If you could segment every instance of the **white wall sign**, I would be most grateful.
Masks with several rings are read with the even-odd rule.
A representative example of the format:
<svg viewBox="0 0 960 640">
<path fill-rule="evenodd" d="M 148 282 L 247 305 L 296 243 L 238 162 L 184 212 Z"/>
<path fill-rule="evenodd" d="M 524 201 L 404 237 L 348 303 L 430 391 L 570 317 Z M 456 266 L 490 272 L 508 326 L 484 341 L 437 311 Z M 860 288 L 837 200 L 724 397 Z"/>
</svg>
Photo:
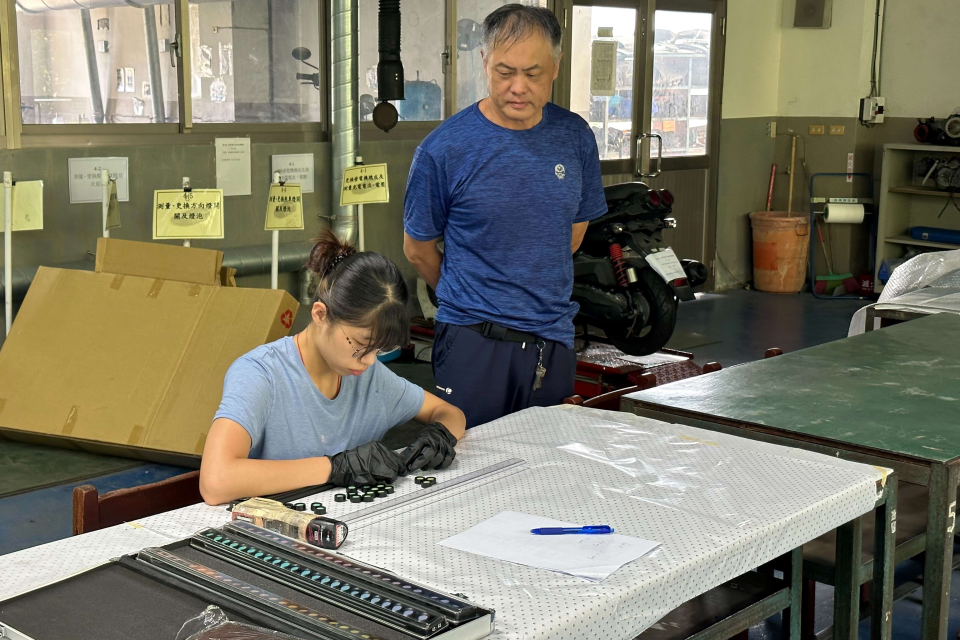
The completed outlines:
<svg viewBox="0 0 960 640">
<path fill-rule="evenodd" d="M 591 93 L 595 96 L 614 96 L 616 87 L 616 73 L 617 41 L 602 41 L 598 40 L 592 43 L 591 60 Z"/>
<path fill-rule="evenodd" d="M 300 184 L 302 193 L 314 193 L 314 154 L 306 154 L 276 155 L 271 156 L 272 163 L 271 176 L 276 172 L 280 172 L 282 181 Z"/>
<path fill-rule="evenodd" d="M 251 195 L 251 177 L 250 138 L 216 138 L 216 167 L 217 187 L 222 190 L 224 196 L 234 196 Z"/>
<path fill-rule="evenodd" d="M 116 181 L 118 198 L 122 202 L 129 202 L 129 178 L 128 157 L 103 157 L 99 158 L 68 158 L 70 204 L 102 202 L 103 194 L 101 183 L 101 169 L 108 169 L 111 179 Z"/>
</svg>

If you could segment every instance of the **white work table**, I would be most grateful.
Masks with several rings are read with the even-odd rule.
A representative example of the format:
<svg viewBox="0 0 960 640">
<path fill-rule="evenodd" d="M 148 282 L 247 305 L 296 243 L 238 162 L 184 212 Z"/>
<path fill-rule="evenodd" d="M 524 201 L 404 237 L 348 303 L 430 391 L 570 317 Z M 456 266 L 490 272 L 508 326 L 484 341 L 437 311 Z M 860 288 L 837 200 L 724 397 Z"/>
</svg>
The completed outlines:
<svg viewBox="0 0 960 640">
<path fill-rule="evenodd" d="M 883 470 L 813 453 L 618 413 L 566 406 L 529 409 L 470 431 L 459 446 L 456 462 L 447 470 L 428 473 L 438 478 L 437 488 L 424 490 L 408 478 L 398 480 L 393 500 L 427 490 L 436 496 L 351 522 L 349 537 L 339 553 L 496 609 L 496 639 L 633 638 L 682 603 L 779 556 L 874 509 Z M 663 543 L 657 550 L 627 565 L 601 583 L 547 571 L 498 561 L 443 547 L 437 543 L 503 511 L 518 511 L 577 523 L 613 525 L 617 532 Z M 0 600 L 147 546 L 159 546 L 229 521 L 230 515 L 223 507 L 193 506 L 0 557 Z M 351 513 L 392 502 L 335 503 L 332 491 L 300 500 L 324 502 L 329 517 L 349 519 Z M 443 491 L 443 483 L 512 459 L 524 462 Z"/>
</svg>

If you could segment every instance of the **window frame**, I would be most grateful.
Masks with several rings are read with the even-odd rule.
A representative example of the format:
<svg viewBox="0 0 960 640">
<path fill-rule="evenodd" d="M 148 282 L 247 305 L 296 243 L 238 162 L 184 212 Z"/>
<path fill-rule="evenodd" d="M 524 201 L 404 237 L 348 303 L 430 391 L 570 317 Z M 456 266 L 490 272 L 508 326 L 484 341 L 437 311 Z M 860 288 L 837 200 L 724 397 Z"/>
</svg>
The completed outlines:
<svg viewBox="0 0 960 640">
<path fill-rule="evenodd" d="M 318 53 L 321 78 L 320 101 L 320 119 L 316 122 L 284 123 L 193 123 L 193 100 L 190 88 L 191 69 L 189 31 L 189 0 L 173 0 L 178 45 L 177 56 L 177 76 L 179 123 L 23 124 L 20 108 L 20 75 L 17 21 L 15 0 L 1 0 L 4 9 L 0 15 L 0 69 L 2 73 L 2 97 L 3 115 L 1 132 L 7 149 L 66 147 L 85 147 L 196 144 L 212 143 L 216 137 L 249 137 L 252 142 L 329 142 L 330 108 L 329 68 L 330 64 L 328 46 L 331 41 L 329 0 L 318 0 L 320 47 Z"/>
<path fill-rule="evenodd" d="M 705 153 L 701 155 L 693 155 L 670 157 L 663 157 L 662 171 L 676 171 L 698 169 L 714 169 L 713 161 L 717 153 L 719 142 L 720 111 L 718 107 L 722 96 L 722 88 L 725 17 L 725 3 L 720 0 L 656 0 L 652 16 L 659 10 L 676 12 L 711 13 L 712 19 L 708 88 L 707 112 L 708 116 Z M 653 41 L 649 42 L 652 74 Z"/>
<path fill-rule="evenodd" d="M 67 147 L 138 146 L 145 144 L 201 144 L 211 142 L 217 137 L 243 136 L 257 142 L 329 142 L 331 114 L 330 62 L 332 37 L 330 19 L 330 0 L 318 0 L 320 44 L 318 55 L 321 78 L 319 122 L 295 123 L 193 123 L 193 100 L 190 89 L 191 68 L 189 31 L 189 0 L 172 0 L 176 25 L 176 35 L 179 40 L 177 72 L 179 123 L 44 124 L 24 124 L 19 106 L 21 97 L 17 19 L 15 0 L 0 0 L 4 9 L 0 15 L 0 145 L 8 149 Z M 445 13 L 444 55 L 443 72 L 444 106 L 442 120 L 409 122 L 401 122 L 389 133 L 382 132 L 370 122 L 359 123 L 362 141 L 420 140 L 444 121 L 457 113 L 457 74 L 456 51 L 458 0 L 443 0 Z M 562 18 L 559 8 L 563 0 L 546 0 L 546 7 Z M 554 97 L 558 95 L 559 80 L 554 89 Z"/>
<path fill-rule="evenodd" d="M 2 9 L 0 13 L 0 73 L 2 73 L 2 102 L 2 118 L 0 118 L 4 147 L 8 149 L 15 149 L 20 147 L 20 132 L 21 122 L 19 105 L 20 101 L 19 74 L 19 60 L 16 35 L 16 13 L 14 0 L 0 0 Z"/>
<path fill-rule="evenodd" d="M 557 104 L 569 109 L 571 96 L 570 59 L 573 7 L 595 5 L 637 9 L 636 43 L 644 48 L 644 61 L 637 56 L 634 72 L 635 81 L 634 94 L 643 98 L 633 102 L 634 131 L 644 130 L 650 120 L 651 105 L 647 104 L 648 83 L 652 82 L 653 66 L 653 33 L 646 33 L 647 25 L 653 23 L 656 10 L 713 13 L 713 32 L 715 41 L 711 42 L 708 111 L 710 117 L 707 127 L 707 148 L 705 154 L 662 158 L 661 171 L 676 171 L 711 168 L 719 141 L 719 102 L 722 92 L 723 36 L 725 5 L 721 0 L 653 0 L 646 2 L 635 0 L 557 0 L 556 12 L 563 31 L 563 58 L 560 72 L 554 91 Z M 636 152 L 635 135 L 631 147 L 631 159 L 601 160 L 602 175 L 635 175 Z"/>
</svg>

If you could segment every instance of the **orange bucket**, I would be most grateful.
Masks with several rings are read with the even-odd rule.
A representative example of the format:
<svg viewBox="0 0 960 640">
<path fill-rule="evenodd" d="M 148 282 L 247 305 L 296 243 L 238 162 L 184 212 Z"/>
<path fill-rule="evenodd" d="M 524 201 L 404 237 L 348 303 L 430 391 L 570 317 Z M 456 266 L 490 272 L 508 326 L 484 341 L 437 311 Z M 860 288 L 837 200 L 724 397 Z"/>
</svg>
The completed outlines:
<svg viewBox="0 0 960 640">
<path fill-rule="evenodd" d="M 806 279 L 810 227 L 808 217 L 782 212 L 753 212 L 750 216 L 752 226 L 753 246 L 754 287 L 760 291 L 784 293 L 796 293 L 800 291 Z"/>
</svg>

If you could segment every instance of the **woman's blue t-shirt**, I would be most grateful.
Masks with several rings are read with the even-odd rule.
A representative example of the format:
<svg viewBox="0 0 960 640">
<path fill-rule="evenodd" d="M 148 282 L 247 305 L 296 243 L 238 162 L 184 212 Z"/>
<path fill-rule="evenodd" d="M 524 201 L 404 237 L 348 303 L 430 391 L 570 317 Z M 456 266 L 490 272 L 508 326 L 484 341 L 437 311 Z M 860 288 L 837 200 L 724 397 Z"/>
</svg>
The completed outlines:
<svg viewBox="0 0 960 640">
<path fill-rule="evenodd" d="M 248 457 L 260 459 L 296 459 L 332 455 L 380 438 L 392 427 L 412 419 L 423 406 L 424 390 L 398 376 L 379 361 L 361 375 L 342 378 L 340 393 L 332 400 L 324 396 L 313 383 L 302 363 L 293 338 L 287 337 L 259 347 L 237 359 L 226 373 L 222 400 L 214 419 L 226 418 L 238 423 L 249 433 L 252 443 Z"/>
</svg>

